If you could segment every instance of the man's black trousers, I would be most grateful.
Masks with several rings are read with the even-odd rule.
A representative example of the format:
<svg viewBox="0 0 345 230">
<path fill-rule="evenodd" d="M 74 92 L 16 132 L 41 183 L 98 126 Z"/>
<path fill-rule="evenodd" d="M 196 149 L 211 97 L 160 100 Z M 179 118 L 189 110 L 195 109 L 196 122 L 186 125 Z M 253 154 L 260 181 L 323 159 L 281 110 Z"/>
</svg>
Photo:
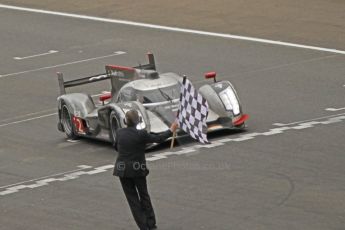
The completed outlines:
<svg viewBox="0 0 345 230">
<path fill-rule="evenodd" d="M 134 218 L 140 230 L 145 230 L 153 228 L 156 224 L 155 216 L 153 208 L 151 202 L 147 187 L 146 177 L 136 177 L 130 178 L 124 177 L 120 177 L 120 181 L 129 205 Z"/>
</svg>

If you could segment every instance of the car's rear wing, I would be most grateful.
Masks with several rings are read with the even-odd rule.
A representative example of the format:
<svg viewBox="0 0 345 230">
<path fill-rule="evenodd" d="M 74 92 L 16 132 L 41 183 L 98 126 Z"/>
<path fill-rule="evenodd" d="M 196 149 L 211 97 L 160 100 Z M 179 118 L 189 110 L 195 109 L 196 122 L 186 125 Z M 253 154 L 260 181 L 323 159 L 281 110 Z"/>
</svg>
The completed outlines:
<svg viewBox="0 0 345 230">
<path fill-rule="evenodd" d="M 154 56 L 152 53 L 147 53 L 147 55 L 149 63 L 144 65 L 141 65 L 133 67 L 133 68 L 137 69 L 148 70 L 156 70 L 156 68 Z"/>
<path fill-rule="evenodd" d="M 60 95 L 66 94 L 66 88 L 73 87 L 85 84 L 87 84 L 114 78 L 114 80 L 112 80 L 112 84 L 113 90 L 116 83 L 118 84 L 118 79 L 115 79 L 129 72 L 135 72 L 136 68 L 138 70 L 142 69 L 143 70 L 156 70 L 155 62 L 154 57 L 152 53 L 148 53 L 148 59 L 149 63 L 147 64 L 137 66 L 133 67 L 128 67 L 120 66 L 108 65 L 104 68 L 106 68 L 106 73 L 99 74 L 91 76 L 68 81 L 64 81 L 63 74 L 60 72 L 57 73 L 59 85 L 59 89 Z M 121 72 L 124 74 L 114 74 L 114 71 Z M 132 77 L 127 79 L 129 80 L 133 80 L 134 78 Z M 115 89 L 118 89 L 119 85 L 116 85 Z"/>
<path fill-rule="evenodd" d="M 93 76 L 85 77 L 78 79 L 68 81 L 64 81 L 62 72 L 61 74 L 59 71 L 57 74 L 58 75 L 58 79 L 59 85 L 60 95 L 66 94 L 66 93 L 65 89 L 71 87 L 79 86 L 80 85 L 92 83 L 108 79 L 111 77 L 106 75 L 106 73 L 94 75 Z"/>
</svg>

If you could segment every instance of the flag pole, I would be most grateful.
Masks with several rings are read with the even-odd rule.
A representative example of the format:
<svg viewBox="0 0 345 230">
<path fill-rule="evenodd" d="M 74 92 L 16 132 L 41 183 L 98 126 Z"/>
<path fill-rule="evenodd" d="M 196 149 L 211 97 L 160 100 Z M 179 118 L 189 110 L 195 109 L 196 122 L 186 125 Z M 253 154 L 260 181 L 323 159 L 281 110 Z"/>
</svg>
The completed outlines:
<svg viewBox="0 0 345 230">
<path fill-rule="evenodd" d="M 171 149 L 175 146 L 174 145 L 175 139 L 177 135 L 177 132 L 175 131 L 174 130 L 171 142 L 170 150 Z"/>
<path fill-rule="evenodd" d="M 173 136 L 172 137 L 170 149 L 172 149 L 174 146 L 175 139 L 177 135 L 176 129 L 173 133 Z M 187 76 L 185 75 L 183 75 L 183 79 L 182 84 L 185 84 Z M 177 121 L 179 116 L 179 111 L 180 113 L 179 109 L 178 109 L 176 117 L 176 121 Z M 182 96 L 182 92 L 180 92 L 180 102 L 181 104 Z"/>
</svg>

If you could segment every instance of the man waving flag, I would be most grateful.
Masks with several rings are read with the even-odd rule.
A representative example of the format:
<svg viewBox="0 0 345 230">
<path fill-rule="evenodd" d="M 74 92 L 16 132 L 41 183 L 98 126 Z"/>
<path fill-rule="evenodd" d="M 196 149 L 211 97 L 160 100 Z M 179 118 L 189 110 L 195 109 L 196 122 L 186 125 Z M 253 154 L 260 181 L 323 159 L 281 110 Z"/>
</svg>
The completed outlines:
<svg viewBox="0 0 345 230">
<path fill-rule="evenodd" d="M 207 128 L 206 121 L 208 114 L 209 107 L 207 102 L 197 90 L 193 86 L 189 80 L 184 75 L 181 89 L 179 110 L 177 117 L 179 123 L 179 127 L 187 133 L 193 138 L 197 140 L 202 143 L 209 143 L 207 139 Z"/>
</svg>

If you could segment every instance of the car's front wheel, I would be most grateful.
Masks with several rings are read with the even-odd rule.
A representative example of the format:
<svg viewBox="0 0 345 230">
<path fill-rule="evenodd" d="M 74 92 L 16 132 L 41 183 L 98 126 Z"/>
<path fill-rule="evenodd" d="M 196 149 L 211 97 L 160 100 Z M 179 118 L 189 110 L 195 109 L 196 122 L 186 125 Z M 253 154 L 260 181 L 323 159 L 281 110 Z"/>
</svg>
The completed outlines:
<svg viewBox="0 0 345 230">
<path fill-rule="evenodd" d="M 110 137 L 111 141 L 113 144 L 114 146 L 117 141 L 117 130 L 119 127 L 119 121 L 117 116 L 115 112 L 116 111 L 112 111 L 110 114 L 109 120 L 110 122 Z"/>
<path fill-rule="evenodd" d="M 76 131 L 75 133 L 75 128 L 72 119 L 72 115 L 69 110 L 67 105 L 64 103 L 63 102 L 61 109 L 61 124 L 65 133 L 68 138 L 73 139 L 77 138 Z"/>
</svg>

